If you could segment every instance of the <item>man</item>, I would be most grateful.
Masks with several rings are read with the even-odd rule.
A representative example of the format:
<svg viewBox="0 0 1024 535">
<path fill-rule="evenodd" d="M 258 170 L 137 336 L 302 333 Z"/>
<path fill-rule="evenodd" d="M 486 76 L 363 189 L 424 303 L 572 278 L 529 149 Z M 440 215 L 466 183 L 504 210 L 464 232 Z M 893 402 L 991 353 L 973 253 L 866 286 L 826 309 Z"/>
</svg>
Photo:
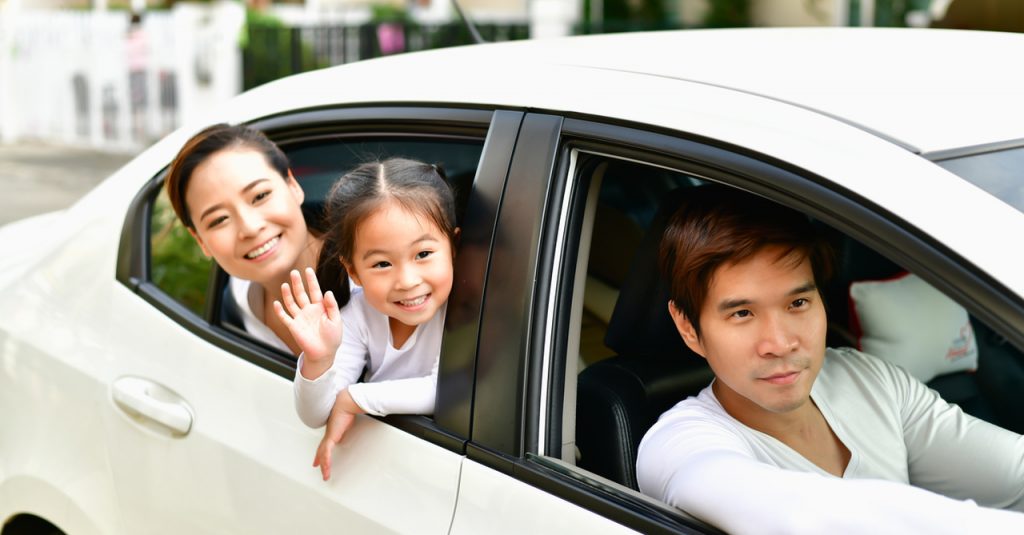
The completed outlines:
<svg viewBox="0 0 1024 535">
<path fill-rule="evenodd" d="M 830 274 L 831 251 L 802 214 L 732 188 L 707 186 L 693 189 L 669 221 L 660 248 L 660 267 L 669 287 L 668 311 L 686 345 L 707 361 L 716 377 L 710 386 L 664 413 L 641 441 L 636 468 L 640 490 L 734 533 L 905 533 L 1024 532 L 1024 446 L 1023 437 L 965 414 L 896 366 L 848 348 L 826 349 L 826 314 L 819 287 Z"/>
</svg>

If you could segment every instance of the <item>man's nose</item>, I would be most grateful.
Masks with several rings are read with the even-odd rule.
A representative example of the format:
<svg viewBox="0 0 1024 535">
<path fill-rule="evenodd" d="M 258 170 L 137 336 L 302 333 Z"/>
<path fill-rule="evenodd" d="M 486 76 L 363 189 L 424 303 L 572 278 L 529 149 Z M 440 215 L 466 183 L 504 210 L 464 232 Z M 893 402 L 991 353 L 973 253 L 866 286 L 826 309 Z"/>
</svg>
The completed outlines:
<svg viewBox="0 0 1024 535">
<path fill-rule="evenodd" d="M 788 355 L 797 349 L 799 337 L 784 318 L 776 314 L 768 314 L 762 317 L 761 328 L 758 344 L 758 354 L 764 357 L 779 357 Z"/>
</svg>

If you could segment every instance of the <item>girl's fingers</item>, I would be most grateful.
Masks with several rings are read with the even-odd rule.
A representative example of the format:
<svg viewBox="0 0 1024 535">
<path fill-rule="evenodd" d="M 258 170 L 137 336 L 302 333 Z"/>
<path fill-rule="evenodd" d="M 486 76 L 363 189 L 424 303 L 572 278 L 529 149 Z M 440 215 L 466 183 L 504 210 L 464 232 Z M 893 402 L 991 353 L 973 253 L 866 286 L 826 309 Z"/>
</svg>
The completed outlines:
<svg viewBox="0 0 1024 535">
<path fill-rule="evenodd" d="M 290 326 L 290 325 L 293 320 L 291 316 L 285 311 L 280 301 L 276 300 L 273 303 L 273 307 L 276 313 L 279 318 L 286 326 Z"/>
<path fill-rule="evenodd" d="M 320 303 L 323 299 L 320 286 L 319 286 L 315 271 L 308 266 L 305 270 L 306 279 L 308 288 L 309 298 L 312 303 Z"/>
<path fill-rule="evenodd" d="M 281 289 L 282 301 L 285 309 L 292 318 L 298 317 L 300 310 L 295 301 L 293 295 L 290 285 L 287 282 L 282 284 Z"/>
<path fill-rule="evenodd" d="M 330 321 L 333 322 L 337 321 L 340 315 L 339 307 L 333 292 L 329 290 L 324 296 L 323 305 L 327 316 Z"/>
<path fill-rule="evenodd" d="M 301 276 L 298 270 L 290 270 L 290 279 L 293 287 L 295 300 L 301 309 L 308 306 L 310 302 L 303 284 Z"/>
</svg>

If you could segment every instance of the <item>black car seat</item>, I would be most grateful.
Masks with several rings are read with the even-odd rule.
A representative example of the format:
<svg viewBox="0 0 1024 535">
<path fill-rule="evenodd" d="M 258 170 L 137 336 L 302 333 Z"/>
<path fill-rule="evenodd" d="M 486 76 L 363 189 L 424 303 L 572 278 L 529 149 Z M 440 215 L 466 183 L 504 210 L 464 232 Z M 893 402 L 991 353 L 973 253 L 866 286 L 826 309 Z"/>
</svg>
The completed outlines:
<svg viewBox="0 0 1024 535">
<path fill-rule="evenodd" d="M 576 441 L 580 455 L 577 463 L 580 467 L 637 490 L 635 466 L 638 445 L 644 434 L 663 412 L 686 397 L 694 395 L 711 382 L 712 374 L 705 361 L 688 349 L 682 341 L 667 311 L 668 292 L 658 273 L 657 257 L 660 238 L 668 218 L 672 214 L 689 187 L 673 190 L 662 202 L 633 259 L 617 300 L 604 341 L 617 355 L 587 367 L 579 374 L 577 392 Z"/>
</svg>

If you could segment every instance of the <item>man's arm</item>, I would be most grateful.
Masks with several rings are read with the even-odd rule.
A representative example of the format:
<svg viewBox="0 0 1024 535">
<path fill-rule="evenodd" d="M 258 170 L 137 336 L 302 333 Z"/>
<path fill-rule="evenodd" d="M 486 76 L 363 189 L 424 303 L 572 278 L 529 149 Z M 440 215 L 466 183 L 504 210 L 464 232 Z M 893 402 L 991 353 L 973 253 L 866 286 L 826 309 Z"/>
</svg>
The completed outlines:
<svg viewBox="0 0 1024 535">
<path fill-rule="evenodd" d="M 753 458 L 741 441 L 722 429 L 709 429 L 713 424 L 702 422 L 695 426 L 672 426 L 644 439 L 638 458 L 638 478 L 641 491 L 709 522 L 731 533 L 784 533 L 788 534 L 851 533 L 928 533 L 932 534 L 993 533 L 1024 533 L 1024 514 L 979 507 L 970 501 L 960 501 L 904 484 L 879 480 L 847 480 L 810 473 L 786 470 L 763 463 Z"/>
<path fill-rule="evenodd" d="M 1024 512 L 1024 437 L 964 413 L 958 406 L 947 403 L 935 392 L 901 370 L 893 367 L 890 371 L 900 400 L 905 442 L 907 447 L 910 483 L 954 498 L 971 499 L 984 506 Z"/>
</svg>

